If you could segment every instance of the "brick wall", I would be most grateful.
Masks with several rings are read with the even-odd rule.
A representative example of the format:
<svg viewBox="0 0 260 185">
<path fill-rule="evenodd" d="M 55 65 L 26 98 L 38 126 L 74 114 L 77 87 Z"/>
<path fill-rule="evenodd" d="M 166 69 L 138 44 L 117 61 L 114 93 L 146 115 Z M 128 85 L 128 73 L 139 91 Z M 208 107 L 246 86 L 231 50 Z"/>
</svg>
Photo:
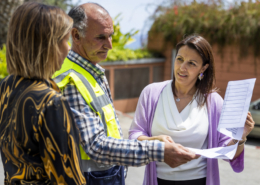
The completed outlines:
<svg viewBox="0 0 260 185">
<path fill-rule="evenodd" d="M 228 81 L 239 80 L 253 78 L 257 78 L 253 94 L 252 101 L 260 98 L 260 59 L 255 59 L 252 52 L 248 53 L 247 57 L 240 57 L 239 48 L 235 46 L 228 46 L 222 49 L 222 55 L 217 45 L 212 46 L 215 61 L 216 83 L 216 87 L 220 88 L 219 94 L 224 98 L 225 93 Z M 171 73 L 172 65 L 171 67 L 172 55 L 173 45 L 164 41 L 163 36 L 159 34 L 157 35 L 153 35 L 149 34 L 148 41 L 148 49 L 161 53 L 165 56 L 166 60 L 164 68 L 164 80 L 168 80 L 171 79 Z M 257 65 L 254 64 L 257 63 Z"/>
<path fill-rule="evenodd" d="M 234 46 L 229 46 L 224 48 L 222 53 L 222 57 L 219 51 L 218 46 L 214 46 L 212 47 L 215 60 L 216 80 L 216 86 L 221 89 L 220 90 L 220 94 L 223 98 L 225 92 L 228 81 L 239 80 L 247 79 L 252 78 L 257 78 L 256 83 L 254 89 L 252 100 L 253 101 L 260 98 L 260 61 L 254 57 L 252 52 L 248 53 L 247 57 L 240 57 L 240 55 L 238 47 Z M 255 61 L 257 64 L 259 65 L 255 65 Z"/>
</svg>

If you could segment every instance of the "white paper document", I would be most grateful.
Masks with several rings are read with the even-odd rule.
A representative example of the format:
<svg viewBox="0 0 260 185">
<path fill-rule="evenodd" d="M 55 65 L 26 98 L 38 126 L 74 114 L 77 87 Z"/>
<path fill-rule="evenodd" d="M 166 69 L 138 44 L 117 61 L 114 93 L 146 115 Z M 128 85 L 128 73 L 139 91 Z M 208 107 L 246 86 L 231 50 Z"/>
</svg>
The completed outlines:
<svg viewBox="0 0 260 185">
<path fill-rule="evenodd" d="M 199 149 L 189 148 L 188 149 L 196 153 L 197 154 L 207 158 L 212 158 L 229 159 L 233 159 L 234 155 L 235 155 L 238 143 L 237 144 L 229 146 L 224 147 L 220 147 L 208 149 L 202 149 L 204 150 Z"/>
<path fill-rule="evenodd" d="M 236 81 L 232 81 L 228 82 L 228 85 L 226 91 L 223 105 L 220 118 L 218 127 L 218 131 L 232 138 L 237 140 L 241 140 L 248 111 L 249 109 L 251 98 L 252 98 L 253 90 L 256 79 L 252 79 L 242 80 Z M 228 159 L 232 159 L 235 155 L 238 143 L 237 144 L 229 146 L 224 147 L 220 147 L 208 149 L 202 149 L 204 150 L 199 149 L 187 148 L 190 150 L 195 152 L 195 153 L 207 158 L 215 158 Z"/>
<path fill-rule="evenodd" d="M 228 85 L 226 91 L 223 105 L 219 123 L 218 127 L 218 131 L 226 135 L 235 139 L 240 140 L 242 137 L 244 126 L 248 112 L 253 92 L 253 90 L 256 79 L 252 79 L 242 80 L 236 81 L 232 81 L 228 82 Z"/>
</svg>

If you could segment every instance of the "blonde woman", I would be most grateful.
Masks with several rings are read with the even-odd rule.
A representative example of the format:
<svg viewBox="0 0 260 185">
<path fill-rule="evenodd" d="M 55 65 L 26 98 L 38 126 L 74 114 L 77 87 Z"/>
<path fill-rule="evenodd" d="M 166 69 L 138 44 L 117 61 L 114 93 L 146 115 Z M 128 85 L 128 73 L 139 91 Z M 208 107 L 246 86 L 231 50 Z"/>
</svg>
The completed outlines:
<svg viewBox="0 0 260 185">
<path fill-rule="evenodd" d="M 64 59 L 68 53 L 69 47 L 67 43 L 69 37 L 69 33 L 74 21 L 59 8 L 31 2 L 19 6 L 12 16 L 9 27 L 6 46 L 7 66 L 10 75 L 0 82 L 0 144 L 1 156 L 5 173 L 4 184 L 86 184 L 84 177 L 81 172 L 79 151 L 78 147 L 79 135 L 72 118 L 71 112 L 67 102 L 61 95 L 56 85 L 51 79 L 51 77 L 55 71 L 60 69 Z"/>
</svg>

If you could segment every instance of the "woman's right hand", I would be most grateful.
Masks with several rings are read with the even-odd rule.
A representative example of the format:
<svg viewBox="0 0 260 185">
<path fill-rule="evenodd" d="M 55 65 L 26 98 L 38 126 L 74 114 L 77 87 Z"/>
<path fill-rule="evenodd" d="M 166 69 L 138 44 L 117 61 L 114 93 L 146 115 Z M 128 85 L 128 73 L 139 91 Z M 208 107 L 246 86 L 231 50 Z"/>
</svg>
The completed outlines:
<svg viewBox="0 0 260 185">
<path fill-rule="evenodd" d="M 158 140 L 162 142 L 165 142 L 174 143 L 174 142 L 170 136 L 164 135 L 160 135 L 158 136 L 154 136 L 150 137 L 146 136 L 140 136 L 137 138 L 139 141 L 148 140 Z"/>
<path fill-rule="evenodd" d="M 164 135 L 160 135 L 158 136 L 154 136 L 155 140 L 158 140 L 162 142 L 167 142 L 174 143 L 174 142 L 170 136 Z"/>
</svg>

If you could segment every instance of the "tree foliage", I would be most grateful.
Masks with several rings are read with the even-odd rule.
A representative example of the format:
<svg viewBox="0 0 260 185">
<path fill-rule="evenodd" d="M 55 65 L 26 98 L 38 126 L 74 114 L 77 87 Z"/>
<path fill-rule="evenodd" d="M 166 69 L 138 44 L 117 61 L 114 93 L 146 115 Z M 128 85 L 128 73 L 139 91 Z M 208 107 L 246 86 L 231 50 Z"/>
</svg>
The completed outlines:
<svg viewBox="0 0 260 185">
<path fill-rule="evenodd" d="M 4 77 L 8 75 L 7 71 L 6 60 L 6 48 L 4 45 L 2 49 L 0 49 L 0 80 L 4 78 Z"/>
<path fill-rule="evenodd" d="M 0 0 L 0 47 L 1 49 L 3 45 L 6 41 L 7 32 L 8 28 L 8 24 L 11 16 L 13 12 L 16 8 L 19 5 L 23 3 L 23 0 Z"/>
<path fill-rule="evenodd" d="M 114 23 L 113 27 L 114 29 L 114 33 L 112 37 L 112 43 L 113 49 L 108 52 L 108 56 L 106 60 L 104 61 L 119 61 L 124 60 L 122 61 L 138 59 L 143 58 L 147 58 L 152 56 L 152 54 L 145 49 L 140 49 L 132 50 L 125 47 L 128 44 L 134 41 L 133 36 L 137 34 L 140 31 L 132 29 L 128 32 L 124 34 L 121 31 L 120 26 L 120 22 L 119 17 L 120 19 L 120 14 L 114 18 Z"/>
<path fill-rule="evenodd" d="M 65 11 L 66 11 L 73 7 L 74 5 L 72 2 L 72 0 L 36 0 L 39 2 L 49 5 L 57 6 L 61 8 Z"/>
<path fill-rule="evenodd" d="M 163 33 L 165 40 L 170 41 L 174 46 L 186 35 L 194 34 L 195 33 L 204 36 L 212 44 L 217 44 L 220 46 L 231 45 L 237 45 L 240 49 L 241 56 L 246 56 L 249 49 L 253 49 L 255 57 L 260 56 L 260 14 L 260 1 L 258 0 L 256 2 L 248 1 L 228 7 L 223 7 L 223 4 L 219 3 L 199 3 L 195 1 L 187 6 L 183 1 L 178 1 L 178 3 L 173 3 L 172 6 L 168 7 L 159 6 L 154 16 L 154 23 L 150 31 L 150 34 L 157 33 Z"/>
</svg>

